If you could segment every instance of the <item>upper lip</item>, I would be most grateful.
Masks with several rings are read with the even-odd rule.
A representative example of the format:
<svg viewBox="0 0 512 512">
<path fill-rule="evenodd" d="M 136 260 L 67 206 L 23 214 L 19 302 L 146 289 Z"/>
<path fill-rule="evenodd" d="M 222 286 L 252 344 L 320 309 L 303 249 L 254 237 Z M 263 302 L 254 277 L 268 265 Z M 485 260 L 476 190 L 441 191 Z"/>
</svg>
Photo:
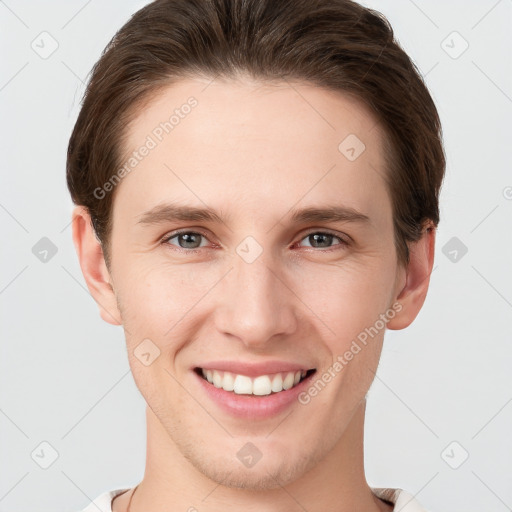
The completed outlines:
<svg viewBox="0 0 512 512">
<path fill-rule="evenodd" d="M 311 366 L 302 364 L 276 360 L 258 363 L 254 363 L 235 361 L 227 361 L 214 361 L 198 365 L 198 368 L 225 371 L 250 377 L 255 377 L 261 375 L 278 373 L 283 372 L 295 372 L 301 370 L 306 370 L 315 369 Z"/>
</svg>

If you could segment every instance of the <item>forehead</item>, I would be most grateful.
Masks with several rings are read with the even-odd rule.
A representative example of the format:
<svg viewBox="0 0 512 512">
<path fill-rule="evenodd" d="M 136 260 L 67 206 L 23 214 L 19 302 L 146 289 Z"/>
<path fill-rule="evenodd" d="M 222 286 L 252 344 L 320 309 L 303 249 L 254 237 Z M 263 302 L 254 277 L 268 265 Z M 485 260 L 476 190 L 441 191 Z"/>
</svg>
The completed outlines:
<svg viewBox="0 0 512 512">
<path fill-rule="evenodd" d="M 140 108 L 125 133 L 122 164 L 127 170 L 118 188 L 114 211 L 132 218 L 163 201 L 184 201 L 197 206 L 207 204 L 230 213 L 229 208 L 243 209 L 249 217 L 257 213 L 259 221 L 265 213 L 279 216 L 299 203 L 310 204 L 342 202 L 345 206 L 366 210 L 366 214 L 380 216 L 391 211 L 383 177 L 384 169 L 381 128 L 369 110 L 355 98 L 309 84 L 285 82 L 264 83 L 248 80 L 209 80 L 196 78 L 183 80 L 161 90 Z"/>
</svg>

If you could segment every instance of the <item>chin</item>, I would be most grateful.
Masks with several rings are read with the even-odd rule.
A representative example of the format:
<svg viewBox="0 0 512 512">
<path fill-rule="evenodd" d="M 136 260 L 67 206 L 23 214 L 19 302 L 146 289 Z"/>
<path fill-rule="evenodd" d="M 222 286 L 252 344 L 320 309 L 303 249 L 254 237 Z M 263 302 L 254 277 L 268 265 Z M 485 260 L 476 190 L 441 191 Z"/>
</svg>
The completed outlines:
<svg viewBox="0 0 512 512">
<path fill-rule="evenodd" d="M 278 489 L 296 478 L 293 478 L 297 472 L 296 470 L 293 471 L 294 475 L 290 475 L 288 470 L 281 468 L 274 468 L 274 471 L 267 470 L 267 467 L 261 467 L 256 472 L 255 468 L 241 470 L 237 466 L 230 470 L 224 471 L 214 470 L 211 474 L 205 473 L 206 476 L 218 484 L 226 487 L 257 491 Z"/>
<path fill-rule="evenodd" d="M 263 456 L 253 467 L 248 468 L 238 461 L 228 461 L 220 455 L 215 456 L 211 454 L 207 461 L 202 457 L 198 459 L 187 457 L 197 470 L 205 476 L 218 484 L 226 487 L 257 491 L 279 489 L 298 479 L 314 464 L 313 460 L 306 457 L 278 459 L 267 459 Z M 210 462 L 217 459 L 217 464 Z"/>
</svg>

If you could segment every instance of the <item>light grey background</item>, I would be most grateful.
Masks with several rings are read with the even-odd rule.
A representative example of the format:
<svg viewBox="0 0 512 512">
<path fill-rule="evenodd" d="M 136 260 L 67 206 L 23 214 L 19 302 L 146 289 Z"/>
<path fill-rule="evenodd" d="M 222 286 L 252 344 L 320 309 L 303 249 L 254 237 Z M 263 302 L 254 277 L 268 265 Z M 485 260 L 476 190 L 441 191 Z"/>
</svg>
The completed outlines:
<svg viewBox="0 0 512 512">
<path fill-rule="evenodd" d="M 386 14 L 401 44 L 420 68 L 434 97 L 443 123 L 448 172 L 442 193 L 441 220 L 429 296 L 416 322 L 403 332 L 388 331 L 379 370 L 369 395 L 366 429 L 366 472 L 369 485 L 404 488 L 429 510 L 443 512 L 503 511 L 512 509 L 512 335 L 512 182 L 511 159 L 512 67 L 511 58 L 512 0 L 482 1 L 372 0 L 364 3 Z M 0 217 L 2 236 L 0 292 L 1 329 L 0 382 L 0 511 L 78 511 L 105 490 L 132 486 L 142 479 L 145 459 L 145 405 L 129 371 L 122 328 L 104 323 L 85 285 L 71 240 L 70 217 L 72 206 L 65 183 L 66 149 L 89 71 L 112 35 L 145 1 L 0 1 L 1 58 L 0 75 L 1 156 Z M 31 250 L 42 237 L 48 237 L 58 250 L 45 264 Z M 45 30 L 58 44 L 57 50 L 45 60 L 31 47 L 51 49 L 51 38 L 39 35 Z M 48 441 L 59 456 L 47 470 L 37 464 L 51 461 L 51 449 L 40 442 Z M 465 39 L 470 46 L 459 57 Z M 453 243 L 468 247 L 465 255 Z"/>
</svg>

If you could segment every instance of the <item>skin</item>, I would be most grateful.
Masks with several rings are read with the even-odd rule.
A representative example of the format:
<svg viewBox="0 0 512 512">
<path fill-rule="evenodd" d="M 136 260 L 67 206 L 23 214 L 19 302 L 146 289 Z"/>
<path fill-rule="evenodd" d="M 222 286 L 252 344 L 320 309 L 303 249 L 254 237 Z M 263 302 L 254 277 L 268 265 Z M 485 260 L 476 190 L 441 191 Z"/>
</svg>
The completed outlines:
<svg viewBox="0 0 512 512">
<path fill-rule="evenodd" d="M 147 403 L 147 455 L 145 475 L 132 499 L 131 511 L 154 510 L 245 511 L 385 511 L 393 508 L 372 494 L 364 475 L 363 438 L 366 396 L 378 366 L 385 328 L 376 335 L 308 405 L 296 403 L 274 418 L 250 421 L 232 417 L 207 398 L 191 368 L 200 362 L 222 359 L 256 362 L 277 359 L 305 363 L 321 375 L 366 327 L 370 326 L 395 303 L 402 308 L 387 324 L 387 329 L 403 329 L 415 319 L 425 300 L 433 262 L 435 229 L 426 230 L 421 240 L 410 245 L 411 259 L 407 267 L 399 265 L 393 239 L 391 200 L 385 187 L 381 129 L 366 107 L 353 98 L 307 84 L 281 82 L 262 84 L 246 77 L 230 80 L 190 78 L 176 83 L 155 95 L 129 126 L 123 148 L 127 154 L 139 147 L 156 126 L 193 95 L 199 103 L 117 187 L 113 209 L 112 262 L 108 270 L 85 208 L 77 206 L 73 213 L 73 237 L 83 274 L 104 321 L 124 327 L 130 366 L 137 386 Z M 226 217 L 225 223 L 171 221 L 156 225 L 137 224 L 142 213 L 167 200 L 198 207 L 212 207 Z M 352 208 L 369 216 L 369 222 L 317 222 L 301 225 L 290 222 L 291 209 L 335 204 Z M 367 148 L 355 161 L 349 161 L 337 148 L 348 134 L 356 134 Z M 254 262 L 248 263 L 235 252 L 238 245 L 250 234 L 264 250 Z M 235 455 L 246 442 L 252 442 L 263 455 L 256 465 L 247 469 Z M 200 248 L 194 254 L 179 237 L 161 243 L 163 237 L 183 228 L 206 235 L 195 239 Z M 149 366 L 143 365 L 133 352 L 148 337 L 161 353 Z M 113 500 L 113 511 L 125 511 L 132 490 Z M 319 246 L 307 235 L 326 231 L 337 236 Z M 338 236 L 350 241 L 343 246 Z"/>
</svg>

